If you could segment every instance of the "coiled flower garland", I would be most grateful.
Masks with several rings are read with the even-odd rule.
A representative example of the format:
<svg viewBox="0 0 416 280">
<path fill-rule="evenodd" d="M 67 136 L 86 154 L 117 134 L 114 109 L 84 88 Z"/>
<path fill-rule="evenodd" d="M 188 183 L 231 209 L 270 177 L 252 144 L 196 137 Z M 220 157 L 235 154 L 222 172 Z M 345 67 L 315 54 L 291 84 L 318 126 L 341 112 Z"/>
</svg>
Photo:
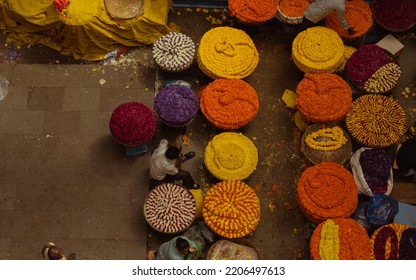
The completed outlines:
<svg viewBox="0 0 416 280">
<path fill-rule="evenodd" d="M 342 147 L 347 141 L 346 137 L 345 137 L 341 128 L 337 126 L 330 128 L 324 128 L 310 134 L 306 136 L 305 143 L 311 148 L 315 150 L 326 151 L 333 151 L 338 149 Z M 320 141 L 314 140 L 318 138 L 326 138 L 332 140 L 326 141 Z"/>
<path fill-rule="evenodd" d="M 251 24 L 255 24 L 262 23 L 273 18 L 276 13 L 277 9 L 278 0 L 228 0 L 228 7 L 230 15 L 235 17 L 243 23 Z"/>
</svg>

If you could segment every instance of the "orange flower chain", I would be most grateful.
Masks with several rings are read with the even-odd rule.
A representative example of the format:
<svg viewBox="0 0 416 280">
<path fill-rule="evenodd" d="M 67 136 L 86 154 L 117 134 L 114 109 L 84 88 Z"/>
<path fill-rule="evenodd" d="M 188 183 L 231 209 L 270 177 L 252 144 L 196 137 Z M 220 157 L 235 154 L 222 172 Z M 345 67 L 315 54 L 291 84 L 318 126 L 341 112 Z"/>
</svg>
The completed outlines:
<svg viewBox="0 0 416 280">
<path fill-rule="evenodd" d="M 246 184 L 242 181 L 238 180 L 229 180 L 218 183 L 208 190 L 204 199 L 203 216 L 205 223 L 216 233 L 227 238 L 241 238 L 254 231 L 258 224 L 260 219 L 260 204 L 256 193 Z"/>
<path fill-rule="evenodd" d="M 318 223 L 328 219 L 351 216 L 355 211 L 358 205 L 358 190 L 353 175 L 346 169 L 340 165 L 333 162 L 323 162 L 314 166 L 307 168 L 302 174 L 297 187 L 297 197 L 300 208 L 306 217 L 313 222 Z"/>
<path fill-rule="evenodd" d="M 315 260 L 327 260 L 331 259 L 348 260 L 369 260 L 372 258 L 371 249 L 372 245 L 370 240 L 364 227 L 354 220 L 349 218 L 333 218 L 319 224 L 313 233 L 310 242 L 310 246 L 311 258 Z"/>
<path fill-rule="evenodd" d="M 202 89 L 200 103 L 200 108 L 203 114 L 211 124 L 219 128 L 226 129 L 237 129 L 242 127 L 249 123 L 257 114 L 259 107 L 259 101 L 255 89 L 250 86 L 247 82 L 240 80 L 217 79 Z"/>
<path fill-rule="evenodd" d="M 311 2 L 310 0 L 280 0 L 279 3 L 279 8 L 282 13 L 286 16 L 293 17 L 302 17 L 305 11 L 309 6 Z"/>
<path fill-rule="evenodd" d="M 277 10 L 278 0 L 228 0 L 228 8 L 230 15 L 235 17 L 239 20 L 244 23 L 262 23 L 273 18 Z"/>
<path fill-rule="evenodd" d="M 352 90 L 344 80 L 337 75 L 333 74 L 305 74 L 304 78 L 298 85 L 296 90 L 297 96 L 296 103 L 299 111 L 307 122 L 326 122 L 339 121 L 346 115 L 352 104 Z"/>
<path fill-rule="evenodd" d="M 354 34 L 349 34 L 349 32 L 341 26 L 338 17 L 336 13 L 329 15 L 325 20 L 325 26 L 337 32 L 340 37 L 345 38 L 356 38 L 360 37 L 369 31 L 373 24 L 373 18 L 371 9 L 369 4 L 362 0 L 356 0 L 352 1 L 346 1 L 346 10 L 345 17 L 348 24 L 350 26 L 356 31 Z"/>
</svg>

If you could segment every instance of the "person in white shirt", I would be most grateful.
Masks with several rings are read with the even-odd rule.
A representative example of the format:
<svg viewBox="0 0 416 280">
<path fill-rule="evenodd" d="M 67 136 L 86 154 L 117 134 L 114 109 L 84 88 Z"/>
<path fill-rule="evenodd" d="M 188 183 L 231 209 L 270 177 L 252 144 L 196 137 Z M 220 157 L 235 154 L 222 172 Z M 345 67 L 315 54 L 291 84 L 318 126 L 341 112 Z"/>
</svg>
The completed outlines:
<svg viewBox="0 0 416 280">
<path fill-rule="evenodd" d="M 162 139 L 157 149 L 153 153 L 150 160 L 150 183 L 149 181 L 150 188 L 154 188 L 156 185 L 167 182 L 173 182 L 176 180 L 181 180 L 183 184 L 186 188 L 191 189 L 199 188 L 199 185 L 195 183 L 191 175 L 188 171 L 181 169 L 181 164 L 187 160 L 195 156 L 195 152 L 190 152 L 183 156 L 181 155 L 181 149 L 173 145 L 170 145 L 166 139 Z"/>
</svg>

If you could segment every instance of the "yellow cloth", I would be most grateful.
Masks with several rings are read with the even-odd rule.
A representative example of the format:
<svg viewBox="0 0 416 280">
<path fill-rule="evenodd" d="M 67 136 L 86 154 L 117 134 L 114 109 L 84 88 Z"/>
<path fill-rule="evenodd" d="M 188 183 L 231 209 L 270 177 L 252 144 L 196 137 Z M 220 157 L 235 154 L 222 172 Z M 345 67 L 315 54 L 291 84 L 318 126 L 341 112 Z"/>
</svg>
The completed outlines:
<svg viewBox="0 0 416 280">
<path fill-rule="evenodd" d="M 39 0 L 35 1 L 17 0 L 0 0 L 0 29 L 8 32 L 7 43 L 35 45 L 42 44 L 65 54 L 71 54 L 77 59 L 98 60 L 103 59 L 105 54 L 121 46 L 134 47 L 152 44 L 159 38 L 173 30 L 167 26 L 167 18 L 169 10 L 172 4 L 171 0 L 144 0 L 144 13 L 137 18 L 126 20 L 112 19 L 108 14 L 103 0 L 71 0 L 67 9 L 60 15 L 53 6 L 53 0 Z"/>
</svg>

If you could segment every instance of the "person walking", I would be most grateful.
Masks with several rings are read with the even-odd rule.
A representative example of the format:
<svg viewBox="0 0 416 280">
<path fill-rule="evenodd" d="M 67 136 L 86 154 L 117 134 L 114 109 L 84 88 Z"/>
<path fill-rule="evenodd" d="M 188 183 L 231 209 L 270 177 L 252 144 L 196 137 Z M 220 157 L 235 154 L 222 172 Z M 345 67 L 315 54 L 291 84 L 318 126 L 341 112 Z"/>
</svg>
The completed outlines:
<svg viewBox="0 0 416 280">
<path fill-rule="evenodd" d="M 41 251 L 41 254 L 44 259 L 51 260 L 75 260 L 75 255 L 76 254 L 72 253 L 66 258 L 63 251 L 60 247 L 58 247 L 52 242 L 47 242 L 43 247 Z"/>
</svg>

